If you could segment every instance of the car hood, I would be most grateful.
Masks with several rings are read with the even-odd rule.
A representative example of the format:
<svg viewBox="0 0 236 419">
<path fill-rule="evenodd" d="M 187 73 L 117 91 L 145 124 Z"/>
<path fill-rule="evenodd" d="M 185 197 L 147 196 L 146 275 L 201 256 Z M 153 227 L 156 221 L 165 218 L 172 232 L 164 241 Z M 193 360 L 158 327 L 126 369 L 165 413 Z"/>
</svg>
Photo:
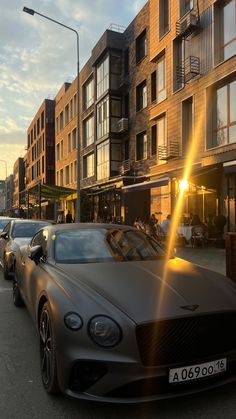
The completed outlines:
<svg viewBox="0 0 236 419">
<path fill-rule="evenodd" d="M 199 314 L 231 310 L 236 311 L 236 286 L 227 278 L 217 273 L 178 258 L 169 259 L 165 269 L 164 261 L 117 262 L 109 263 L 70 265 L 59 265 L 70 276 L 73 283 L 81 288 L 81 282 L 87 287 L 91 288 L 129 316 L 133 320 L 138 323 L 159 319 L 194 314 Z"/>
</svg>

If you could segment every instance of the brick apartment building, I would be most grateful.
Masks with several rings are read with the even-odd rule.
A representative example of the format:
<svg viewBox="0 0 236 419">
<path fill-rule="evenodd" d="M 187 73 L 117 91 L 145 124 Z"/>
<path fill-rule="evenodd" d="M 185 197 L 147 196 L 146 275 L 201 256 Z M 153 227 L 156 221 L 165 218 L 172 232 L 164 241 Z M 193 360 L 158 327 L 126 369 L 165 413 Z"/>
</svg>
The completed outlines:
<svg viewBox="0 0 236 419">
<path fill-rule="evenodd" d="M 24 196 L 25 182 L 24 183 L 25 172 L 24 159 L 20 157 L 21 158 L 18 158 L 14 164 L 13 169 L 13 182 L 14 186 L 13 199 L 13 208 L 15 213 L 19 212 L 21 207 L 24 206 L 25 202 L 25 194 Z"/>
<path fill-rule="evenodd" d="M 80 124 L 81 152 L 80 167 L 81 189 L 83 195 L 82 220 L 122 218 L 130 225 L 136 216 L 146 217 L 155 212 L 160 221 L 173 211 L 187 164 L 190 160 L 189 150 L 192 150 L 191 170 L 185 186 L 183 214 L 197 213 L 205 221 L 208 214 L 216 215 L 223 212 L 227 217 L 229 230 L 235 230 L 236 215 L 235 206 L 236 180 L 236 116 L 235 112 L 236 94 L 236 13 L 235 0 L 224 1 L 202 0 L 149 0 L 124 32 L 113 27 L 105 31 L 93 49 L 90 58 L 80 72 Z M 55 97 L 55 125 L 56 129 L 55 154 L 55 185 L 76 189 L 77 172 L 76 135 L 77 119 L 77 88 L 75 79 L 72 84 L 65 83 Z M 36 161 L 34 148 L 37 141 L 36 136 L 39 113 L 35 117 L 28 131 L 28 166 L 27 170 L 28 188 L 34 187 L 41 177 L 45 183 L 49 182 Z M 70 209 L 74 215 L 76 194 L 72 194 L 62 205 L 62 209 Z"/>
<path fill-rule="evenodd" d="M 25 187 L 26 191 L 25 206 L 30 208 L 28 216 L 35 218 L 41 218 L 54 219 L 54 203 L 51 203 L 50 200 L 45 200 L 41 199 L 40 194 L 42 184 L 55 185 L 55 127 L 54 121 L 55 115 L 55 101 L 53 100 L 45 99 L 33 119 L 27 131 L 27 152 L 24 158 L 25 166 Z"/>
<path fill-rule="evenodd" d="M 222 212 L 228 219 L 228 230 L 234 231 L 236 218 L 235 206 L 236 180 L 235 174 L 236 168 L 236 56 L 236 13 L 235 0 L 226 1 L 194 0 L 185 1 L 181 0 L 150 0 L 150 60 L 157 65 L 155 77 L 156 89 L 150 108 L 150 120 L 152 136 L 150 153 L 156 157 L 156 163 L 151 169 L 151 178 L 161 180 L 162 175 L 166 177 L 166 185 L 151 189 L 151 212 L 160 212 L 165 207 L 172 211 L 179 189 L 179 182 L 183 177 L 185 168 L 189 158 L 189 148 L 193 147 L 194 155 L 191 174 L 185 195 L 184 213 L 197 213 L 205 221 L 208 214 L 216 215 Z"/>
<path fill-rule="evenodd" d="M 153 159 L 146 155 L 150 140 L 148 104 L 151 96 L 151 74 L 156 65 L 149 61 L 148 53 L 149 35 L 149 9 L 147 3 L 134 20 L 123 33 L 113 27 L 105 31 L 93 49 L 90 57 L 80 73 L 80 101 L 81 173 L 81 189 L 86 197 L 82 210 L 82 219 L 93 220 L 101 219 L 109 220 L 113 217 L 120 218 L 125 216 L 126 222 L 132 222 L 137 214 L 137 204 L 129 194 L 123 192 L 123 187 L 144 180 L 149 172 L 149 167 L 154 163 Z M 75 107 L 77 102 L 76 95 L 76 80 L 70 85 L 64 84 L 56 96 L 56 184 L 71 187 L 76 187 L 76 119 Z M 147 215 L 150 205 L 150 199 L 142 210 L 141 216 Z M 74 202 L 67 201 L 67 206 L 74 214 Z M 144 193 L 145 199 L 148 194 Z"/>
</svg>

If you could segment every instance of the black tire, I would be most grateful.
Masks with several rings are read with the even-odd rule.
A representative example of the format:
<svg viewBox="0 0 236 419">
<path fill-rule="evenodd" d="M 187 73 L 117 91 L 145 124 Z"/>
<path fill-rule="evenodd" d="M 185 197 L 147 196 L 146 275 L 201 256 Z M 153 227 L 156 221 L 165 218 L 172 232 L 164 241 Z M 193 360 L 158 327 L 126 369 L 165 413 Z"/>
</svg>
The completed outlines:
<svg viewBox="0 0 236 419">
<path fill-rule="evenodd" d="M 16 307 L 20 307 L 24 306 L 24 302 L 21 295 L 18 285 L 18 283 L 16 275 L 15 276 L 13 282 L 13 302 Z"/>
<path fill-rule="evenodd" d="M 39 326 L 40 344 L 40 362 L 41 376 L 44 387 L 48 394 L 57 394 L 58 392 L 57 368 L 55 344 L 55 340 L 52 325 L 52 320 L 51 311 L 48 302 L 45 302 L 43 306 L 42 310 L 40 314 Z"/>
</svg>

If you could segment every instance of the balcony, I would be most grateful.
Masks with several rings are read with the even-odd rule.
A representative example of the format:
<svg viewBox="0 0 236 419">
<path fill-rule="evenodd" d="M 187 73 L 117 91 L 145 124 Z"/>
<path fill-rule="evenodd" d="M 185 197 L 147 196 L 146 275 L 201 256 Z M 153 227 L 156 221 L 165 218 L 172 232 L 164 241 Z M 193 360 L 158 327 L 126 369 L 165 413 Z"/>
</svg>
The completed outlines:
<svg viewBox="0 0 236 419">
<path fill-rule="evenodd" d="M 199 27 L 199 19 L 197 13 L 191 11 L 177 22 L 176 23 L 176 36 L 178 37 L 180 36 L 186 39 L 187 38 L 195 32 Z"/>
<path fill-rule="evenodd" d="M 125 160 L 125 162 L 124 160 L 119 168 L 119 171 L 120 175 L 124 175 L 125 173 L 130 171 L 131 169 L 131 164 L 130 160 Z"/>
<path fill-rule="evenodd" d="M 169 160 L 180 157 L 181 156 L 181 152 L 180 145 L 178 142 L 169 142 L 168 145 L 162 145 L 158 146 L 158 159 L 161 160 Z"/>
<path fill-rule="evenodd" d="M 192 56 L 188 56 L 184 61 L 183 66 L 177 66 L 176 69 L 176 76 L 178 84 L 183 85 L 187 83 L 195 77 L 200 74 L 200 61 L 199 57 Z"/>
</svg>

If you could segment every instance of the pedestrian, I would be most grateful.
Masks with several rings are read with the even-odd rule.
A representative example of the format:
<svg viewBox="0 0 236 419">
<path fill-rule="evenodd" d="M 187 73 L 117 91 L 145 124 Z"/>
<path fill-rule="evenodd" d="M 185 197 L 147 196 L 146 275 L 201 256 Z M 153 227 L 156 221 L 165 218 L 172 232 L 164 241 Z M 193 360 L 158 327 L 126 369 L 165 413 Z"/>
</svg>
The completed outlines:
<svg viewBox="0 0 236 419">
<path fill-rule="evenodd" d="M 161 225 L 161 227 L 165 235 L 167 236 L 169 232 L 170 227 L 171 215 L 172 214 L 168 214 L 166 219 L 164 220 L 163 221 Z"/>
<path fill-rule="evenodd" d="M 141 220 L 140 216 L 137 216 L 135 219 L 133 226 L 139 230 L 144 230 L 144 226 Z"/>
<path fill-rule="evenodd" d="M 66 215 L 66 223 L 72 223 L 72 216 L 70 212 L 70 211 L 69 209 Z"/>
<path fill-rule="evenodd" d="M 58 224 L 60 224 L 64 223 L 64 211 L 62 210 L 60 210 L 58 214 L 57 221 Z"/>
</svg>

